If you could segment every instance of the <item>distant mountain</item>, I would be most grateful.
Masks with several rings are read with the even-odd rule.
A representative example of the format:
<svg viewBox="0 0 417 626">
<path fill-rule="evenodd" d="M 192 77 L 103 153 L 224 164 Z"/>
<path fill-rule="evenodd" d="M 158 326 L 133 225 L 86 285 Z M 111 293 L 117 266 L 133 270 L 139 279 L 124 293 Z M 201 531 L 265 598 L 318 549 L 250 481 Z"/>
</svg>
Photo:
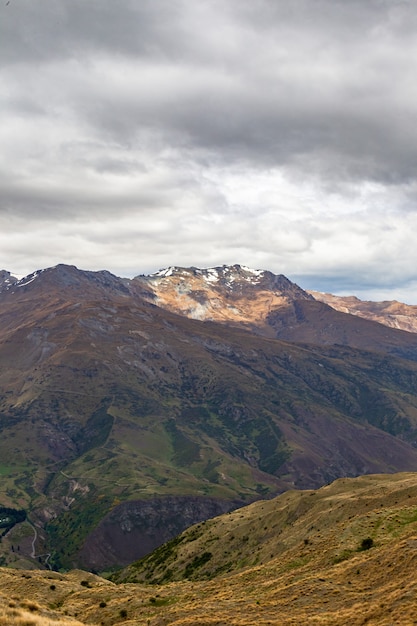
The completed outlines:
<svg viewBox="0 0 417 626">
<path fill-rule="evenodd" d="M 0 544 L 0 554 L 8 564 L 21 563 L 61 567 L 82 566 L 98 570 L 122 564 L 139 557 L 192 524 L 245 503 L 292 488 L 316 488 L 340 476 L 417 469 L 417 336 L 337 311 L 318 301 L 282 276 L 235 266 L 212 270 L 172 269 L 152 276 L 123 279 L 106 272 L 89 272 L 60 264 L 6 285 L 0 292 L 0 505 L 25 510 L 38 531 L 33 549 L 33 527 L 28 527 L 18 555 L 8 534 Z M 214 320 L 191 319 L 182 308 L 187 301 L 183 294 L 218 318 Z"/>
<path fill-rule="evenodd" d="M 417 359 L 416 338 L 406 333 L 389 334 L 380 324 L 370 324 L 360 316 L 351 315 L 341 307 L 340 311 L 329 302 L 322 302 L 290 281 L 284 276 L 261 270 L 254 270 L 238 265 L 205 269 L 171 267 L 148 276 L 138 276 L 130 282 L 133 289 L 137 288 L 144 298 L 167 310 L 195 319 L 210 321 L 247 328 L 253 332 L 267 337 L 319 345 L 337 344 L 378 351 L 385 350 L 408 358 Z M 383 319 L 374 319 L 379 322 Z"/>
<path fill-rule="evenodd" d="M 375 321 L 390 327 L 412 332 L 417 333 L 417 305 L 409 305 L 396 301 L 389 301 L 377 302 L 363 301 L 353 296 L 336 296 L 331 294 L 314 291 L 309 292 L 315 299 L 327 304 L 336 310 L 370 320 Z"/>
<path fill-rule="evenodd" d="M 313 300 L 313 297 L 282 275 L 276 275 L 267 271 L 255 270 L 239 265 L 225 266 L 207 269 L 171 267 L 148 276 L 139 276 L 132 281 L 132 285 L 141 284 L 150 293 L 155 304 L 194 319 L 236 323 L 240 325 L 245 324 L 254 328 L 268 324 L 267 318 L 270 312 L 287 305 L 294 300 Z"/>
</svg>

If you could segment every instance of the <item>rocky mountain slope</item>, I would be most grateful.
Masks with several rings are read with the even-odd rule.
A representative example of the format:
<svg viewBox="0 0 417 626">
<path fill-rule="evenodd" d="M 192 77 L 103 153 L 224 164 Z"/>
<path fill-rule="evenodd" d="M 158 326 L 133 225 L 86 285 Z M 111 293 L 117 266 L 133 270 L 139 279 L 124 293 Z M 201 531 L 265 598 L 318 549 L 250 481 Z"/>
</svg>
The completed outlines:
<svg viewBox="0 0 417 626">
<path fill-rule="evenodd" d="M 368 314 L 359 314 L 360 306 L 355 311 L 333 305 L 337 298 L 324 299 L 316 291 L 317 298 L 294 284 L 284 276 L 261 270 L 254 270 L 238 265 L 204 269 L 171 267 L 149 276 L 138 276 L 131 283 L 131 288 L 138 289 L 144 298 L 167 310 L 175 312 L 190 318 L 244 327 L 257 334 L 272 338 L 323 345 L 338 344 L 373 350 L 385 350 L 415 359 L 415 339 L 406 334 L 394 336 L 386 333 L 383 327 L 367 324 L 365 320 L 369 319 L 394 327 L 383 304 L 373 303 L 381 314 L 373 319 Z M 408 323 L 403 319 L 403 330 L 409 331 L 413 325 L 411 318 L 412 307 L 408 307 Z"/>
<path fill-rule="evenodd" d="M 161 307 L 181 314 L 194 319 L 236 323 L 255 329 L 262 325 L 267 326 L 268 315 L 278 308 L 287 306 L 295 300 L 314 300 L 311 296 L 282 275 L 275 275 L 269 271 L 255 270 L 238 265 L 204 269 L 171 267 L 148 276 L 138 276 L 132 282 L 133 286 L 142 286 L 144 291 L 154 303 Z"/>
<path fill-rule="evenodd" d="M 263 276 L 238 266 L 222 273 L 229 283 L 217 284 L 217 298 L 241 311 L 241 320 L 200 321 L 161 307 L 151 283 L 159 278 L 125 280 L 106 272 L 87 272 L 61 265 L 4 285 L 0 292 L 0 505 L 26 510 L 29 518 L 7 533 L 0 545 L 3 564 L 67 567 L 77 565 L 98 570 L 123 564 L 140 557 L 191 524 L 265 496 L 271 496 L 289 488 L 316 488 L 340 476 L 411 470 L 417 468 L 417 336 L 336 311 L 314 299 L 283 277 Z M 256 293 L 264 301 L 269 288 L 273 303 L 262 318 Z M 290 342 L 275 338 L 283 333 Z"/>
<path fill-rule="evenodd" d="M 2 289 L 6 289 L 10 287 L 18 281 L 17 277 L 12 276 L 11 273 L 5 270 L 0 270 L 0 292 Z"/>
<path fill-rule="evenodd" d="M 290 491 L 272 500 L 258 502 L 234 512 L 193 527 L 140 562 L 114 577 L 118 584 L 82 571 L 63 573 L 1 569 L 0 584 L 0 625 L 5 626 L 27 624 L 56 626 L 152 624 L 157 626 L 194 624 L 267 625 L 294 626 L 300 624 L 370 626 L 412 625 L 417 619 L 415 573 L 417 558 L 417 479 L 415 473 L 342 479 L 315 491 Z"/>
<path fill-rule="evenodd" d="M 336 296 L 331 294 L 314 291 L 308 291 L 317 300 L 326 303 L 334 309 L 339 311 L 381 323 L 387 326 L 415 333 L 417 332 L 417 305 L 409 305 L 396 301 L 387 301 L 379 302 L 363 301 L 353 296 Z"/>
</svg>

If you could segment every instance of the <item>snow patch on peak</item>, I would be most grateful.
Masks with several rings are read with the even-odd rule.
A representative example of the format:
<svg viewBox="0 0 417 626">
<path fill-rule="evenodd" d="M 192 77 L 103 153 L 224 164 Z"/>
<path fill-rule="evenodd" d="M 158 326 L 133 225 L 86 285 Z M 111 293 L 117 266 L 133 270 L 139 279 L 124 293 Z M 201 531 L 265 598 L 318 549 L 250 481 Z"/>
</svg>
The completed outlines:
<svg viewBox="0 0 417 626">
<path fill-rule="evenodd" d="M 231 266 L 229 265 L 224 265 L 220 267 L 209 268 L 202 270 L 196 270 L 196 274 L 201 275 L 205 281 L 213 283 L 217 282 L 222 278 L 226 279 L 230 284 L 238 280 L 244 280 L 248 282 L 255 283 L 259 282 L 259 279 L 263 277 L 265 273 L 264 270 L 258 270 L 250 268 L 246 266 L 236 265 Z"/>
<path fill-rule="evenodd" d="M 180 277 L 186 275 L 184 276 L 188 276 L 198 272 L 197 268 L 190 267 L 192 268 L 187 268 L 176 266 L 168 266 L 170 267 L 161 269 L 156 272 L 149 275 L 149 278 L 155 279 L 156 278 L 168 278 L 175 275 Z"/>
<path fill-rule="evenodd" d="M 203 276 L 205 281 L 212 283 L 218 282 L 219 278 L 219 274 L 217 269 L 215 268 L 209 268 L 204 272 Z"/>
<path fill-rule="evenodd" d="M 38 270 L 31 274 L 17 281 L 13 286 L 16 287 L 23 287 L 33 282 L 41 273 L 45 271 L 46 270 L 40 269 L 42 270 Z"/>
<path fill-rule="evenodd" d="M 221 268 L 221 272 L 227 281 L 228 286 L 235 282 L 245 282 L 251 284 L 258 284 L 265 275 L 265 271 L 263 270 L 253 269 L 247 266 L 236 264 L 237 265 L 229 266 L 225 265 Z"/>
<path fill-rule="evenodd" d="M 235 282 L 245 282 L 253 284 L 257 284 L 265 275 L 265 270 L 253 269 L 247 266 L 236 264 L 234 265 L 225 265 L 217 267 L 211 267 L 203 269 L 194 267 L 186 268 L 182 268 L 175 266 L 171 266 L 167 268 L 161 269 L 154 273 L 149 275 L 149 279 L 165 279 L 174 276 L 189 278 L 193 276 L 198 277 L 208 283 L 214 284 L 219 282 L 223 279 L 230 287 Z"/>
<path fill-rule="evenodd" d="M 153 277 L 167 277 L 171 276 L 174 272 L 176 268 L 171 266 L 170 267 L 163 269 L 161 269 L 150 275 Z"/>
<path fill-rule="evenodd" d="M 241 266 L 241 269 L 246 272 L 258 277 L 262 276 L 264 274 L 264 270 L 254 269 L 250 268 L 246 266 Z"/>
</svg>

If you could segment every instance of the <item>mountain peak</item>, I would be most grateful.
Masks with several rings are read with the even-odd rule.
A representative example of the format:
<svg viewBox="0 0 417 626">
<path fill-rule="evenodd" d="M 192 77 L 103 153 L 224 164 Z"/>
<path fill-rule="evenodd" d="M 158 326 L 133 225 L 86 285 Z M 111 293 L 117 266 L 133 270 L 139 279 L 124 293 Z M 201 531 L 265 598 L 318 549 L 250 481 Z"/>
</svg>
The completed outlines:
<svg viewBox="0 0 417 626">
<path fill-rule="evenodd" d="M 254 325 L 262 324 L 272 310 L 296 299 L 314 300 L 311 296 L 283 275 L 276 275 L 269 271 L 253 268 L 239 264 L 203 268 L 171 266 L 148 276 L 138 276 L 131 282 L 141 287 L 146 297 L 159 306 L 194 319 Z"/>
<path fill-rule="evenodd" d="M 55 290 L 60 290 L 73 291 L 86 296 L 93 293 L 100 294 L 108 296 L 111 292 L 127 294 L 130 293 L 127 286 L 128 280 L 117 277 L 106 270 L 100 271 L 87 271 L 79 269 L 75 265 L 58 264 L 58 265 L 38 270 L 20 279 L 15 278 L 10 276 L 8 272 L 0 273 L 0 291 L 7 292 L 12 296 L 21 292 L 23 293 L 36 287 L 36 290 L 46 291 L 51 292 Z"/>
<path fill-rule="evenodd" d="M 9 271 L 5 270 L 0 270 L 0 292 L 4 289 L 8 289 L 11 285 L 15 284 L 18 280 L 18 278 L 12 275 Z"/>
<path fill-rule="evenodd" d="M 286 290 L 295 288 L 299 296 L 310 299 L 308 294 L 284 276 L 275 274 L 267 270 L 255 269 L 239 264 L 229 265 L 225 265 L 206 268 L 172 266 L 162 269 L 148 276 L 138 276 L 137 278 L 143 279 L 152 284 L 173 283 L 178 280 L 185 281 L 192 279 L 196 279 L 212 285 L 217 285 L 231 289 L 239 285 L 256 285 L 271 289 Z"/>
</svg>

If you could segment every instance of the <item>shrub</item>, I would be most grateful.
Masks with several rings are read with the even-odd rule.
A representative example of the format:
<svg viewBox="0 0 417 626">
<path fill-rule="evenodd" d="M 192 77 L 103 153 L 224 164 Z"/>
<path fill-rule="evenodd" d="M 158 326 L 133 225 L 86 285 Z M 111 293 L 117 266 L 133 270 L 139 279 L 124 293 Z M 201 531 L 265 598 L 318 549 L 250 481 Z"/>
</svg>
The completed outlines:
<svg viewBox="0 0 417 626">
<path fill-rule="evenodd" d="M 195 556 L 192 562 L 188 563 L 184 571 L 184 576 L 187 577 L 191 576 L 196 569 L 202 567 L 206 563 L 212 558 L 212 552 L 204 552 L 199 556 Z"/>
<path fill-rule="evenodd" d="M 374 543 L 372 538 L 370 537 L 368 537 L 363 539 L 360 546 L 360 550 L 363 551 L 368 550 L 373 547 Z"/>
</svg>

